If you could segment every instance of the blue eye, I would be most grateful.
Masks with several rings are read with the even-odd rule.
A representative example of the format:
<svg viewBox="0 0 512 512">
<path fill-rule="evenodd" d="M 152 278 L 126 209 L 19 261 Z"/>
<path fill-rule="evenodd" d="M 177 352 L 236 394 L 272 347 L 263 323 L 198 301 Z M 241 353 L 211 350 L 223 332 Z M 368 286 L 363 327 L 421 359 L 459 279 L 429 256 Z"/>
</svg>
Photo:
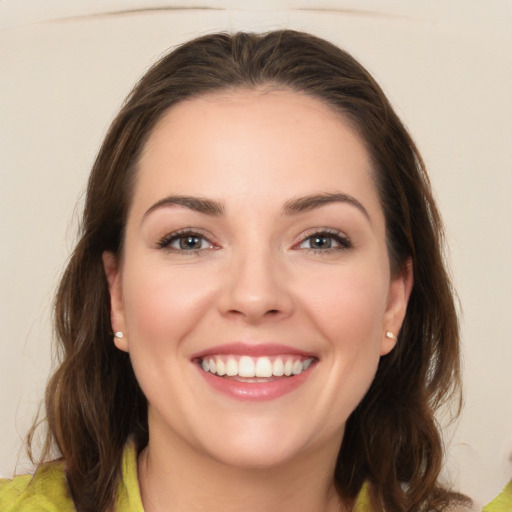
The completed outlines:
<svg viewBox="0 0 512 512">
<path fill-rule="evenodd" d="M 352 246 L 348 238 L 337 233 L 323 232 L 319 232 L 307 237 L 299 244 L 299 248 L 304 249 L 318 251 L 322 251 L 346 249 Z"/>
<path fill-rule="evenodd" d="M 181 232 L 177 233 L 174 233 L 163 238 L 158 244 L 159 248 L 164 248 L 175 251 L 184 252 L 191 252 L 204 250 L 213 248 L 213 244 L 202 235 L 192 232 Z"/>
</svg>

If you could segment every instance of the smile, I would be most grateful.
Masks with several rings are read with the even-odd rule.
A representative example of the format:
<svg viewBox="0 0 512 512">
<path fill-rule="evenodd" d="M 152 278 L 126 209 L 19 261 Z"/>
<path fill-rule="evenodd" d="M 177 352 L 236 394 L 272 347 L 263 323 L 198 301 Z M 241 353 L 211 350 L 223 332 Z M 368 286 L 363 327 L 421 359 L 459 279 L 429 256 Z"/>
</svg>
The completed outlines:
<svg viewBox="0 0 512 512">
<path fill-rule="evenodd" d="M 233 355 L 213 355 L 200 360 L 200 366 L 204 371 L 221 377 L 242 378 L 244 383 L 251 379 L 255 382 L 260 381 L 257 379 L 268 379 L 274 377 L 288 377 L 298 375 L 308 369 L 316 358 L 305 358 L 290 355 L 274 356 L 253 357 L 245 355 L 241 356 Z"/>
<path fill-rule="evenodd" d="M 318 357 L 313 353 L 295 349 L 289 346 L 273 344 L 260 344 L 232 343 L 213 347 L 193 355 L 191 360 L 195 365 L 201 376 L 212 391 L 236 400 L 256 402 L 274 400 L 285 396 L 299 389 L 308 381 L 319 361 Z"/>
</svg>

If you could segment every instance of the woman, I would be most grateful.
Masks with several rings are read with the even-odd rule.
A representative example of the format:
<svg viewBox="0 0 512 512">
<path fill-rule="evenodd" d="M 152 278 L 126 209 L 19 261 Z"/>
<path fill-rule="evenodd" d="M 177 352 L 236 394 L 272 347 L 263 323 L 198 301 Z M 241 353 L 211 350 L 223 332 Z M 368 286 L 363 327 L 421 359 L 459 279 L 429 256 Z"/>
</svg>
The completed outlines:
<svg viewBox="0 0 512 512">
<path fill-rule="evenodd" d="M 30 510 L 44 502 L 47 510 L 111 511 L 236 510 L 252 511 L 453 510 L 464 501 L 438 484 L 443 452 L 434 412 L 459 391 L 458 327 L 451 285 L 441 257 L 442 227 L 422 162 L 410 137 L 372 77 L 351 56 L 319 38 L 290 30 L 265 34 L 208 35 L 181 46 L 158 62 L 139 82 L 110 128 L 91 173 L 80 239 L 61 282 L 56 303 L 56 324 L 64 359 L 47 386 L 46 406 L 49 429 L 47 451 L 54 442 L 63 459 L 41 466 L 33 479 L 18 477 L 0 489 L 0 503 L 10 510 Z"/>
</svg>

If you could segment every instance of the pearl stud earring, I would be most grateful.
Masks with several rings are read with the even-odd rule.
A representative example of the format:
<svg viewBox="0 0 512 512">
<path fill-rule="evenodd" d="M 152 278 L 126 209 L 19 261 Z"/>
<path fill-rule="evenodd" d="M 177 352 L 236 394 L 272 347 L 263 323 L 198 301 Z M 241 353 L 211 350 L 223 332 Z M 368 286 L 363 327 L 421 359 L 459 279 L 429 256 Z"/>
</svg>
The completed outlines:
<svg viewBox="0 0 512 512">
<path fill-rule="evenodd" d="M 385 337 L 389 339 L 394 340 L 396 339 L 396 336 L 390 331 L 386 331 L 385 336 Z"/>
<path fill-rule="evenodd" d="M 122 339 L 124 337 L 124 333 L 121 331 L 117 331 L 118 332 L 115 332 L 114 336 L 116 337 L 114 338 Z"/>
</svg>

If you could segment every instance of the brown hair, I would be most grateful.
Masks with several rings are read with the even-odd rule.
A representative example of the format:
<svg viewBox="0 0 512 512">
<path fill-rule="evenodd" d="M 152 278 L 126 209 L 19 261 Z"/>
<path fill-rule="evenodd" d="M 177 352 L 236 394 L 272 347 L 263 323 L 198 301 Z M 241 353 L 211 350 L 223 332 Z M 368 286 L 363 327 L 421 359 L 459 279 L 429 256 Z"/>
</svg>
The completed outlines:
<svg viewBox="0 0 512 512">
<path fill-rule="evenodd" d="M 412 260 L 414 285 L 396 348 L 381 359 L 373 385 L 348 421 L 334 477 L 343 499 L 354 500 L 364 481 L 369 482 L 374 510 L 417 511 L 427 506 L 441 510 L 452 497 L 437 485 L 443 451 L 438 427 L 434 412 L 459 389 L 459 332 L 452 288 L 442 258 L 442 226 L 422 160 L 411 138 L 381 90 L 366 70 L 347 53 L 322 39 L 303 33 L 286 30 L 257 35 L 244 33 L 206 35 L 176 48 L 150 69 L 132 91 L 109 130 L 90 174 L 80 239 L 60 283 L 55 306 L 56 331 L 62 347 L 62 361 L 49 383 L 45 396 L 50 439 L 55 441 L 66 462 L 68 483 L 79 511 L 108 511 L 113 507 L 123 447 L 130 436 L 142 447 L 148 442 L 147 403 L 138 385 L 127 354 L 116 349 L 111 337 L 109 293 L 102 263 L 102 253 L 109 250 L 119 255 L 138 156 L 155 124 L 171 106 L 183 100 L 218 90 L 275 86 L 305 93 L 325 102 L 350 121 L 365 142 L 370 155 L 386 219 L 389 253 L 394 273 L 402 271 L 405 261 Z"/>
</svg>

